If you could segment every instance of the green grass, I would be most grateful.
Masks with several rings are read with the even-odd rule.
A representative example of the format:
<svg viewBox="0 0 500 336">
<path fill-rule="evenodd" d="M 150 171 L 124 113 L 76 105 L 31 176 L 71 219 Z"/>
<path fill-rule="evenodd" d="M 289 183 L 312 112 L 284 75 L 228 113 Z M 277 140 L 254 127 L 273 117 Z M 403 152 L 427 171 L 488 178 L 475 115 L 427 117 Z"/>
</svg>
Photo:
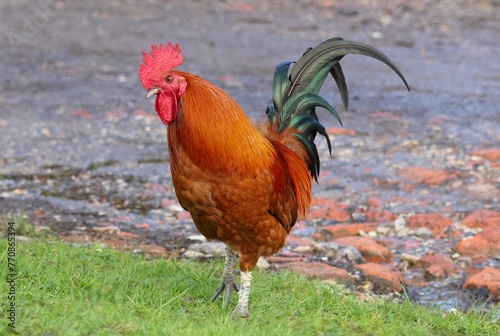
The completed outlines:
<svg viewBox="0 0 500 336">
<path fill-rule="evenodd" d="M 352 293 L 339 286 L 310 281 L 302 276 L 287 272 L 273 273 L 255 271 L 250 299 L 251 318 L 233 320 L 230 315 L 231 310 L 222 307 L 221 300 L 210 304 L 209 299 L 219 284 L 223 261 L 205 263 L 149 258 L 143 256 L 117 252 L 99 245 L 78 246 L 49 242 L 17 242 L 16 248 L 17 287 L 16 292 L 17 318 L 15 332 L 21 335 L 281 335 L 497 335 L 499 326 L 490 313 L 447 314 L 405 302 L 400 304 L 379 300 L 372 302 L 361 301 Z M 1 308 L 0 335 L 11 334 L 4 315 L 7 308 L 7 283 L 3 279 L 0 283 Z M 1 268 L 0 277 L 6 279 L 7 239 L 0 237 Z M 235 295 L 230 305 L 233 309 L 237 299 Z"/>
</svg>

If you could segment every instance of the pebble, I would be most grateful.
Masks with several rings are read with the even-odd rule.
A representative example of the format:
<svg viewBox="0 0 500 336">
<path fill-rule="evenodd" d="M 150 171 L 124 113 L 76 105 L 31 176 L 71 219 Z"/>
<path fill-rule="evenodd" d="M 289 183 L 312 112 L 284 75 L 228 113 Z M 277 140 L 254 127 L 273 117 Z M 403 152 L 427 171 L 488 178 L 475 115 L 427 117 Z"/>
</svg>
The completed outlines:
<svg viewBox="0 0 500 336">
<path fill-rule="evenodd" d="M 353 214 L 352 212 L 352 219 L 357 222 L 365 222 L 366 220 L 366 215 L 363 213 L 354 212 Z"/>
<path fill-rule="evenodd" d="M 258 269 L 265 270 L 269 268 L 270 266 L 270 264 L 264 257 L 260 257 L 257 262 L 256 266 Z"/>
<path fill-rule="evenodd" d="M 188 247 L 188 250 L 199 252 L 205 255 L 206 256 L 225 256 L 225 244 L 221 242 L 203 242 L 201 243 L 197 243 L 193 244 Z"/>
<path fill-rule="evenodd" d="M 336 259 L 341 260 L 347 261 L 359 264 L 365 262 L 365 261 L 362 255 L 357 249 L 352 246 L 348 245 L 349 246 L 344 246 L 340 248 L 339 249 L 336 253 Z"/>
<path fill-rule="evenodd" d="M 406 261 L 410 264 L 415 264 L 419 262 L 421 258 L 421 257 L 407 253 L 403 253 L 400 255 L 400 259 Z"/>
<path fill-rule="evenodd" d="M 328 256 L 336 256 L 338 249 L 339 251 L 340 246 L 337 244 L 333 242 L 321 242 L 313 245 L 312 250 L 316 253 L 325 253 L 327 257 Z"/>
<path fill-rule="evenodd" d="M 180 212 L 185 211 L 180 205 L 176 204 L 171 204 L 166 207 L 167 210 L 175 212 Z"/>
<path fill-rule="evenodd" d="M 203 235 L 199 234 L 200 235 L 191 235 L 186 238 L 193 241 L 199 241 L 204 242 L 202 241 L 207 241 L 205 237 Z"/>
<path fill-rule="evenodd" d="M 309 246 L 297 246 L 291 251 L 298 253 L 307 253 L 312 251 L 313 249 L 313 247 Z"/>
<path fill-rule="evenodd" d="M 190 259 L 194 259 L 198 258 L 205 257 L 205 254 L 202 253 L 197 251 L 190 250 L 186 250 L 183 254 L 183 257 Z"/>
<path fill-rule="evenodd" d="M 425 227 L 420 227 L 422 228 L 418 228 L 415 232 L 415 235 L 419 236 L 417 237 L 426 238 L 431 237 L 433 234 L 431 230 Z"/>
<path fill-rule="evenodd" d="M 379 235 L 388 235 L 390 231 L 390 228 L 388 227 L 384 227 L 378 226 L 376 230 Z"/>
<path fill-rule="evenodd" d="M 409 235 L 412 231 L 408 228 L 406 218 L 402 215 L 400 215 L 394 222 L 394 228 L 397 237 L 404 237 Z"/>
<path fill-rule="evenodd" d="M 97 232 L 104 233 L 113 233 L 120 232 L 121 230 L 120 228 L 114 225 L 109 225 L 111 226 L 105 226 L 101 227 L 97 226 L 92 228 L 92 230 Z"/>
</svg>

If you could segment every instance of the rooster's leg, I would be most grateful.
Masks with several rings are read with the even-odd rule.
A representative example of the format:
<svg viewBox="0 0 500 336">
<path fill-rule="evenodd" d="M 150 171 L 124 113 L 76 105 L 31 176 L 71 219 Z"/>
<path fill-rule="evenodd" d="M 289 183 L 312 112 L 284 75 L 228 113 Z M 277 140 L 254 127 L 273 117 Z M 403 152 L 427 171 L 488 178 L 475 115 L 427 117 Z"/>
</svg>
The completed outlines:
<svg viewBox="0 0 500 336">
<path fill-rule="evenodd" d="M 241 286 L 239 292 L 239 298 L 238 303 L 233 315 L 235 317 L 240 317 L 244 318 L 249 317 L 250 313 L 248 307 L 249 296 L 252 276 L 251 271 L 247 272 L 241 271 Z"/>
<path fill-rule="evenodd" d="M 238 254 L 228 246 L 226 244 L 226 253 L 224 269 L 223 274 L 223 280 L 221 284 L 218 288 L 216 292 L 211 299 L 211 302 L 214 302 L 225 290 L 224 305 L 227 306 L 230 300 L 231 295 L 233 291 L 240 291 L 236 282 L 236 271 L 235 271 Z"/>
</svg>

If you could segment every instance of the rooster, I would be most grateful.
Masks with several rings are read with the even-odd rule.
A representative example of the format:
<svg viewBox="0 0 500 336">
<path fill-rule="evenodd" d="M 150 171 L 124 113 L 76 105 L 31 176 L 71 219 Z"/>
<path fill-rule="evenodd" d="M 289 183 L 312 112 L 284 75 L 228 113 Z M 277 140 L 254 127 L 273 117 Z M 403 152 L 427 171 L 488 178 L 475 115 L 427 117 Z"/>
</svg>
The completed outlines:
<svg viewBox="0 0 500 336">
<path fill-rule="evenodd" d="M 224 292 L 224 305 L 228 304 L 233 291 L 240 292 L 234 316 L 249 317 L 248 303 L 253 269 L 260 257 L 275 254 L 283 248 L 287 236 L 297 220 L 305 216 L 311 203 L 312 182 L 318 178 L 320 171 L 320 160 L 314 140 L 318 133 L 325 137 L 331 154 L 330 140 L 324 126 L 319 122 L 316 110 L 319 106 L 328 111 L 342 124 L 339 116 L 331 104 L 317 94 L 330 73 L 338 87 L 344 107 L 348 107 L 348 92 L 343 72 L 339 62 L 346 54 L 357 54 L 369 56 L 385 63 L 400 77 L 409 91 L 409 86 L 398 68 L 387 56 L 369 45 L 337 38 L 332 38 L 307 50 L 297 62 L 284 62 L 277 65 L 274 73 L 272 102 L 266 109 L 267 119 L 264 127 L 256 128 L 238 104 L 222 89 L 196 75 L 173 69 L 182 64 L 183 58 L 180 47 L 171 43 L 152 47 L 151 53 L 143 52 L 143 62 L 139 67 L 139 77 L 147 93 L 146 98 L 156 95 L 155 109 L 161 120 L 167 127 L 171 173 L 176 195 L 181 206 L 189 212 L 197 229 L 209 240 L 219 240 L 226 244 L 226 254 L 222 282 L 211 299 L 212 303 Z M 238 259 L 241 279 L 239 287 L 236 280 L 236 266 Z"/>
</svg>

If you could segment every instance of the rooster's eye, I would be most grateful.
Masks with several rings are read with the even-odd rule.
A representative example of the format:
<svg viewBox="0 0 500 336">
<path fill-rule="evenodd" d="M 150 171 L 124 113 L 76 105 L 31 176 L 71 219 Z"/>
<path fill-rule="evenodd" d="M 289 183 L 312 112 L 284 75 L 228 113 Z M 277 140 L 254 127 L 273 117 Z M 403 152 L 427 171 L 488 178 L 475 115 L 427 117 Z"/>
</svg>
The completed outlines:
<svg viewBox="0 0 500 336">
<path fill-rule="evenodd" d="M 167 83 L 171 83 L 173 80 L 173 76 L 169 75 L 170 76 L 167 76 L 165 80 Z"/>
</svg>

